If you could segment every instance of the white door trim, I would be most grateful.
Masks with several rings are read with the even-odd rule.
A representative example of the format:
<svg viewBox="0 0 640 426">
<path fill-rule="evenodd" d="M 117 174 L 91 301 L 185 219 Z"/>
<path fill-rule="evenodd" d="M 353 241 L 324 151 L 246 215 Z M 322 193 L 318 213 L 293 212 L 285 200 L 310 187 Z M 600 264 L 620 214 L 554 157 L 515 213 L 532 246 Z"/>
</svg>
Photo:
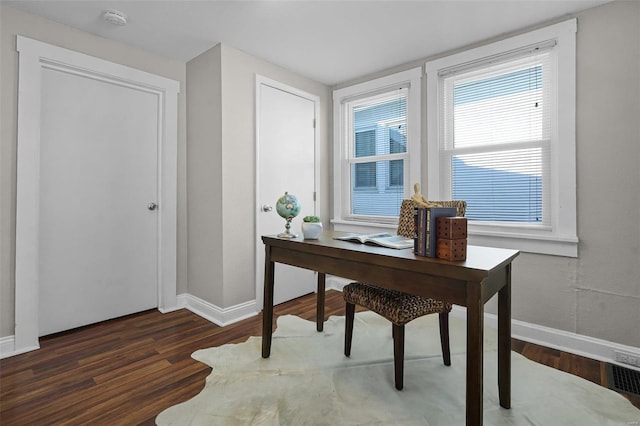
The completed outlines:
<svg viewBox="0 0 640 426">
<path fill-rule="evenodd" d="M 259 132 L 261 96 L 261 92 L 260 87 L 263 85 L 284 91 L 311 101 L 314 103 L 314 181 L 315 203 L 315 215 L 320 211 L 319 192 L 319 167 L 318 163 L 319 159 L 319 106 L 320 100 L 319 96 L 311 94 L 296 88 L 258 74 L 256 74 L 255 97 L 255 153 L 255 207 L 254 211 L 255 223 L 255 232 L 256 250 L 254 254 L 254 258 L 256 274 L 256 306 L 259 312 L 262 310 L 263 302 L 264 264 L 258 264 L 258 250 L 264 250 L 264 246 L 261 239 L 260 231 L 260 219 L 261 203 L 259 189 L 260 163 L 259 155 L 260 149 L 260 136 Z"/>
<path fill-rule="evenodd" d="M 54 69 L 155 94 L 158 98 L 159 127 L 158 132 L 158 253 L 158 309 L 164 312 L 175 309 L 177 305 L 176 287 L 177 175 L 177 98 L 180 88 L 177 81 L 152 74 L 21 36 L 17 36 L 17 48 L 19 55 L 17 171 L 15 302 L 15 351 L 20 353 L 39 348 L 38 335 L 38 302 L 39 202 L 41 75 L 43 69 Z"/>
</svg>

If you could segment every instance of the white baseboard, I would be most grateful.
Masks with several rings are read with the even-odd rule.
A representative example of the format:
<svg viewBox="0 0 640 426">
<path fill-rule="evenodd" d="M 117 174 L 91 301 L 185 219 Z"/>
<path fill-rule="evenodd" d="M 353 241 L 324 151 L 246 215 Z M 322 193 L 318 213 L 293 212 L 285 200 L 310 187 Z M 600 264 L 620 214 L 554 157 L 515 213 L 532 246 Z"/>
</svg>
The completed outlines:
<svg viewBox="0 0 640 426">
<path fill-rule="evenodd" d="M 640 348 L 625 345 L 575 333 L 512 319 L 511 334 L 513 338 L 593 359 L 620 365 L 632 369 L 636 369 L 636 367 L 617 362 L 615 358 L 615 351 L 621 351 L 640 359 Z M 497 318 L 496 314 L 484 313 L 485 325 L 492 328 L 497 328 Z M 466 308 L 458 306 L 453 306 L 452 315 L 466 320 Z"/>
<path fill-rule="evenodd" d="M 178 303 L 178 307 L 185 308 L 198 315 L 222 327 L 226 326 L 250 317 L 256 316 L 259 312 L 255 300 L 250 301 L 226 308 L 221 308 L 215 305 L 197 297 L 189 294 L 182 294 L 177 296 Z"/>
<path fill-rule="evenodd" d="M 176 300 L 176 305 L 168 308 L 164 308 L 158 307 L 157 310 L 164 314 L 172 312 L 185 308 L 185 307 L 183 304 L 181 307 L 180 302 L 181 301 Z"/>
<path fill-rule="evenodd" d="M 13 356 L 18 355 L 29 352 L 34 350 L 39 349 L 39 346 L 29 347 L 23 348 L 19 350 L 15 350 L 15 338 L 14 334 L 9 336 L 1 337 L 0 340 L 0 359 L 2 359 Z"/>
<path fill-rule="evenodd" d="M 0 359 L 1 359 L 15 355 L 15 338 L 12 334 L 11 336 L 7 336 L 0 338 Z"/>
<path fill-rule="evenodd" d="M 617 362 L 615 358 L 615 351 L 621 351 L 640 359 L 640 348 L 633 347 L 587 336 L 521 321 L 513 319 L 512 324 L 512 337 L 517 339 L 593 359 L 616 364 L 629 368 L 635 369 L 636 367 Z M 340 291 L 351 280 L 327 275 L 326 282 L 326 288 Z M 485 326 L 497 329 L 497 318 L 496 314 L 485 313 Z M 459 306 L 453 306 L 452 316 L 466 320 L 466 308 Z"/>
</svg>

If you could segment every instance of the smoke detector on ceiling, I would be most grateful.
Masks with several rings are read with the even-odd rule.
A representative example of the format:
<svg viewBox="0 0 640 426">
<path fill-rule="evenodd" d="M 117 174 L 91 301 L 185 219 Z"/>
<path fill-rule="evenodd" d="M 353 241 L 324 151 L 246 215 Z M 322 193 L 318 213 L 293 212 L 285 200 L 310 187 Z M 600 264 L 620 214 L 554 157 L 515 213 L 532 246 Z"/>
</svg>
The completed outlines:
<svg viewBox="0 0 640 426">
<path fill-rule="evenodd" d="M 114 9 L 110 9 L 105 11 L 103 15 L 103 19 L 107 22 L 111 24 L 119 26 L 123 26 L 127 24 L 127 17 L 124 13 Z"/>
</svg>

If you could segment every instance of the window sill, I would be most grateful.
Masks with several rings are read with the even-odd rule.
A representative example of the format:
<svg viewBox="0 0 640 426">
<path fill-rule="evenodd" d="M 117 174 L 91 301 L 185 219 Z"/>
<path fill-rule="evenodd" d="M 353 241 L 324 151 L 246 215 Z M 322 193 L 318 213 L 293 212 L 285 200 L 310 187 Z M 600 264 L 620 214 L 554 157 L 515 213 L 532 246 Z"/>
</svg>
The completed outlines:
<svg viewBox="0 0 640 426">
<path fill-rule="evenodd" d="M 468 244 L 473 245 L 512 249 L 519 250 L 523 252 L 567 257 L 578 258 L 578 237 L 561 237 L 550 235 L 535 235 L 500 232 L 473 229 L 471 225 L 469 231 Z M 395 233 L 397 229 L 397 224 L 389 224 L 339 219 L 332 219 L 331 223 L 336 231 L 367 233 L 384 232 Z"/>
</svg>

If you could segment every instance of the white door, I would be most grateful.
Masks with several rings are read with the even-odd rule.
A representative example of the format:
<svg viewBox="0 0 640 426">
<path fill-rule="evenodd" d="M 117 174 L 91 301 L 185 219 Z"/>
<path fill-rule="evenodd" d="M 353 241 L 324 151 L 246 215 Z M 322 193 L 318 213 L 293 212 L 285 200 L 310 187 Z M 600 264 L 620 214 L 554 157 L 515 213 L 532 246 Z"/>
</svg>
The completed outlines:
<svg viewBox="0 0 640 426">
<path fill-rule="evenodd" d="M 285 232 L 285 220 L 278 215 L 275 208 L 276 200 L 286 192 L 296 196 L 301 204 L 300 214 L 292 221 L 291 232 L 301 236 L 301 223 L 304 216 L 316 214 L 315 187 L 316 174 L 315 155 L 316 149 L 315 130 L 316 98 L 310 96 L 272 81 L 262 80 L 258 81 L 258 128 L 257 137 L 258 152 L 257 201 L 258 205 L 257 234 L 257 301 L 262 302 L 264 271 L 264 247 L 259 236 Z M 278 304 L 315 291 L 316 283 L 315 272 L 280 264 L 276 264 L 275 272 L 274 304 Z M 263 206 L 271 207 L 271 211 L 264 211 Z"/>
<path fill-rule="evenodd" d="M 180 85 L 174 80 L 17 35 L 16 46 L 19 54 L 16 221 L 15 300 L 15 354 L 38 349 L 38 336 L 156 306 L 163 312 L 176 309 L 177 137 L 177 101 Z M 147 209 L 147 203 L 158 203 L 154 210 Z"/>
<path fill-rule="evenodd" d="M 44 69 L 42 76 L 40 175 L 39 316 L 39 335 L 44 335 L 140 311 L 158 306 L 157 209 L 147 203 L 158 203 L 157 165 L 158 151 L 158 96 L 111 82 L 87 78 L 55 69 Z"/>
</svg>

